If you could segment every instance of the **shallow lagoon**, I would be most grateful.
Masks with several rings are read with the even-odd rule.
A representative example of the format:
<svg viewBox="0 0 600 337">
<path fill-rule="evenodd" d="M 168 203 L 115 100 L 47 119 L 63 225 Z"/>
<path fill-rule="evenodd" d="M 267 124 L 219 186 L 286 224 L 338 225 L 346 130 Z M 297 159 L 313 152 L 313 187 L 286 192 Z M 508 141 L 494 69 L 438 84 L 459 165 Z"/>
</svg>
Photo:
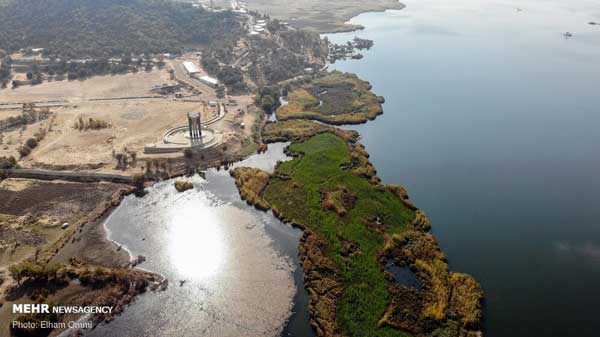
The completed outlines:
<svg viewBox="0 0 600 337">
<path fill-rule="evenodd" d="M 259 211 L 241 201 L 233 180 L 227 171 L 208 170 L 205 180 L 198 176 L 187 178 L 194 182 L 194 189 L 179 194 L 175 189 L 172 180 L 158 183 L 143 197 L 128 196 L 106 221 L 109 238 L 127 248 L 133 256 L 142 255 L 148 259 L 138 267 L 163 274 L 170 282 L 167 290 L 141 296 L 111 323 L 101 325 L 86 336 L 130 336 L 151 335 L 172 336 L 247 336 L 312 335 L 306 314 L 307 298 L 298 261 L 297 248 L 301 232 L 279 221 L 270 213 Z M 271 144 L 267 153 L 253 156 L 235 166 L 250 166 L 272 171 L 277 160 L 288 160 L 283 151 L 286 143 Z"/>
</svg>

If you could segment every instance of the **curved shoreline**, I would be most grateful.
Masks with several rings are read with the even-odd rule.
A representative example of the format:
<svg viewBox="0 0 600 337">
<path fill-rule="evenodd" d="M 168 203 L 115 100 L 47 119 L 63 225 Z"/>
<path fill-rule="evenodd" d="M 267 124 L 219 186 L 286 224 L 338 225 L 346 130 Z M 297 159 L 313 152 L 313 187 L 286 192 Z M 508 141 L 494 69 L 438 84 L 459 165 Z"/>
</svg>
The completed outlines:
<svg viewBox="0 0 600 337">
<path fill-rule="evenodd" d="M 424 336 L 432 333 L 430 320 L 437 321 L 437 331 L 446 330 L 450 333 L 481 335 L 483 293 L 479 284 L 470 276 L 449 271 L 445 255 L 441 251 L 435 239 L 429 232 L 430 224 L 424 213 L 418 209 L 408 197 L 407 190 L 400 186 L 384 185 L 384 189 L 390 190 L 404 206 L 416 212 L 416 216 L 407 232 L 395 233 L 386 238 L 385 248 L 377 253 L 383 266 L 389 261 L 394 261 L 415 271 L 420 282 L 426 285 L 428 289 L 426 299 L 420 299 L 422 295 L 405 290 L 402 286 L 390 285 L 389 291 L 392 299 L 377 325 L 378 328 L 390 327 L 412 333 L 416 336 Z M 312 296 L 309 308 L 312 324 L 319 336 L 334 336 L 345 335 L 338 319 L 340 311 L 338 304 L 346 287 L 338 271 L 323 274 L 320 269 L 336 269 L 331 267 L 332 262 L 320 246 L 327 245 L 322 237 L 314 232 L 315 228 L 292 211 L 280 209 L 281 203 L 272 204 L 267 191 L 275 180 L 280 185 L 291 179 L 289 169 L 286 165 L 285 173 L 277 173 L 263 177 L 260 171 L 246 172 L 242 168 L 231 172 L 234 177 L 242 198 L 259 209 L 264 210 L 270 209 L 281 220 L 301 229 L 305 232 L 300 245 L 301 258 L 308 289 Z M 287 136 L 287 140 L 299 145 L 316 138 L 316 134 L 305 135 L 304 140 Z M 401 312 L 408 306 L 413 314 L 407 319 Z M 381 184 L 381 180 L 373 173 L 371 180 L 374 185 Z M 313 119 L 322 120 L 313 116 L 297 116 L 297 120 Z M 324 281 L 330 289 L 326 292 L 320 287 Z M 330 307 L 332 302 L 335 309 L 323 312 L 323 307 Z M 423 248 L 412 248 L 404 242 L 410 242 Z M 296 157 L 300 161 L 305 153 L 299 152 Z M 365 159 L 372 172 L 376 172 L 374 167 Z M 414 256 L 427 262 L 414 261 Z M 328 123 L 343 126 L 348 123 Z M 386 278 L 395 279 L 386 272 Z M 303 184 L 294 182 L 294 187 Z M 281 123 L 280 118 L 273 125 Z M 363 147 L 364 155 L 369 158 Z"/>
<path fill-rule="evenodd" d="M 305 290 L 302 284 L 302 270 L 297 259 L 297 240 L 292 243 L 288 242 L 293 239 L 288 232 L 292 230 L 290 227 L 284 232 L 277 231 L 272 233 L 269 229 L 271 225 L 274 229 L 283 226 L 278 220 L 277 223 L 272 225 L 266 224 L 264 230 L 264 235 L 273 241 L 275 251 L 283 257 L 289 260 L 293 268 L 290 272 L 290 276 L 294 290 L 290 300 L 289 316 L 287 315 L 286 319 L 279 322 L 281 331 L 277 336 L 284 334 L 295 333 L 299 330 L 301 335 L 309 337 L 309 334 L 303 333 L 305 326 L 309 327 L 308 322 L 304 323 L 303 313 L 307 309 L 303 309 L 304 305 L 302 302 L 306 296 L 301 293 Z M 124 236 L 120 235 L 116 237 L 113 231 L 117 228 L 113 222 L 112 226 L 106 219 L 105 224 L 107 236 L 111 241 L 116 243 L 127 250 L 131 256 L 140 253 L 148 256 L 148 261 L 155 264 L 144 268 L 136 265 L 135 269 L 145 270 L 149 270 L 156 273 L 154 270 L 158 270 L 159 274 L 169 278 L 170 283 L 178 283 L 175 281 L 184 276 L 174 276 L 171 270 L 156 269 L 156 267 L 161 265 L 162 258 L 159 259 L 146 251 L 140 248 L 154 246 L 145 246 L 148 245 L 155 245 L 157 242 L 149 237 L 148 234 L 139 234 L 148 239 L 146 244 L 138 245 L 137 242 L 132 242 L 134 247 L 129 247 L 127 241 L 118 240 L 118 237 L 125 238 L 131 237 L 128 233 Z M 259 213 L 255 211 L 253 207 L 246 208 L 245 203 L 241 203 L 235 187 L 231 178 L 227 175 L 223 175 L 223 172 L 219 173 L 215 170 L 211 170 L 212 173 L 208 173 L 206 178 L 206 187 L 211 195 L 215 192 L 214 197 L 221 199 L 229 206 L 230 195 L 237 200 L 236 203 L 240 203 L 239 205 L 234 204 L 233 207 L 244 206 L 239 210 L 245 212 L 249 211 L 255 214 L 261 214 L 260 216 L 261 217 L 250 221 L 259 221 L 254 224 L 257 225 L 262 222 L 262 212 Z M 112 323 L 103 328 L 104 332 L 109 332 L 113 329 L 117 329 L 124 324 L 125 324 L 149 309 L 148 304 L 155 302 L 151 297 L 142 301 L 142 307 L 135 309 L 134 307 L 130 308 L 129 314 L 126 314 L 124 320 L 116 323 L 116 326 Z M 173 197 L 182 196 L 187 192 L 181 193 L 175 192 L 175 187 L 173 187 L 173 179 L 166 181 L 162 182 L 159 186 L 159 189 L 161 185 L 163 191 L 166 187 L 168 191 L 173 190 Z M 181 289 L 178 286 L 172 285 L 173 289 L 172 291 L 190 291 L 187 289 L 194 289 L 196 282 L 189 278 L 189 282 L 186 282 L 186 286 Z M 215 187 L 224 187 L 222 179 L 217 177 L 213 175 L 223 176 L 227 181 L 231 181 L 231 192 L 229 187 L 220 189 L 214 192 L 210 192 Z M 114 212 L 108 218 L 115 216 L 118 223 L 123 221 L 123 214 L 129 214 L 129 212 L 118 214 Z M 274 160 L 281 159 L 278 151 L 279 147 L 272 147 L 277 152 L 273 152 Z M 266 169 L 268 169 L 268 165 L 262 165 L 262 161 L 257 163 L 255 159 L 248 164 L 257 164 Z M 247 225 L 245 230 L 252 230 L 254 234 L 253 225 L 250 229 Z M 131 206 L 134 204 L 125 203 L 121 206 Z M 232 292 L 237 292 L 242 290 L 235 289 L 231 289 Z M 300 234 L 294 230 L 294 237 Z M 159 196 L 151 197 L 150 202 Z M 171 310 L 165 310 L 166 314 L 173 311 Z M 172 295 L 162 295 L 170 298 Z M 295 252 L 289 253 L 291 248 Z M 248 301 L 244 300 L 240 303 L 245 303 Z M 233 224 L 237 223 L 234 219 L 232 223 Z M 131 214 L 137 214 L 138 210 Z M 267 157 L 272 155 L 267 153 Z M 167 272 L 167 276 L 162 272 Z M 188 287 L 188 283 L 190 283 L 190 287 Z M 217 322 L 214 324 L 222 324 Z M 165 193 L 164 192 L 160 192 L 159 194 Z M 164 300 L 165 297 L 160 297 Z M 214 184 L 210 185 L 212 181 Z M 214 305 L 218 304 L 216 301 Z M 299 310 L 300 315 L 297 314 Z M 131 325 L 134 327 L 138 325 Z M 132 207 L 126 207 L 129 209 Z M 243 231 L 245 229 L 239 229 Z M 280 273 L 281 271 L 276 272 Z M 272 307 L 276 308 L 277 306 Z"/>
<path fill-rule="evenodd" d="M 259 169 L 237 168 L 232 172 L 242 198 L 259 209 L 270 210 L 281 220 L 303 230 L 304 234 L 300 244 L 300 256 L 305 275 L 306 287 L 311 295 L 309 310 L 312 324 L 319 336 L 369 335 L 375 330 L 386 336 L 395 335 L 385 329 L 389 327 L 411 332 L 416 336 L 425 336 L 432 332 L 432 327 L 439 331 L 477 333 L 481 323 L 481 303 L 483 296 L 479 285 L 471 276 L 450 271 L 445 258 L 433 236 L 429 232 L 430 224 L 424 213 L 417 209 L 402 186 L 381 184 L 364 148 L 355 139 L 352 132 L 310 129 L 304 137 L 296 138 L 286 151 L 295 157 L 292 164 L 284 163 L 272 174 L 263 174 Z M 369 281 L 369 288 L 379 294 L 387 284 L 392 301 L 387 304 L 385 315 L 371 325 L 347 332 L 348 320 L 361 323 L 365 317 L 347 318 L 348 310 L 354 311 L 359 306 L 358 312 L 373 310 L 373 316 L 381 309 L 382 298 L 372 300 L 380 304 L 379 310 L 355 297 L 357 290 L 354 277 L 348 278 L 346 267 L 339 265 L 339 258 L 361 261 L 364 252 L 366 257 L 375 256 L 379 267 L 372 266 L 367 268 L 351 262 L 363 283 Z M 408 296 L 405 288 L 395 285 L 393 276 L 383 269 L 387 261 L 394 261 L 413 270 L 426 288 L 422 291 Z M 342 142 L 348 146 L 353 165 L 339 161 L 341 172 L 333 174 L 330 168 L 317 167 L 313 151 L 330 151 L 315 155 L 326 162 L 338 160 L 328 147 L 329 142 L 336 139 L 335 153 L 344 152 Z M 326 189 L 338 185 L 332 192 L 346 194 L 341 200 L 354 200 L 349 204 L 342 207 L 332 198 L 334 207 L 310 203 L 315 197 L 313 188 Z M 381 247 L 370 239 L 359 241 L 354 230 L 361 232 L 360 237 L 383 235 L 384 243 Z M 372 219 L 387 213 L 383 218 L 394 217 L 393 222 L 387 224 Z M 355 202 L 360 202 L 363 207 L 347 219 L 346 214 L 353 211 Z M 366 203 L 383 198 L 388 201 L 365 208 Z M 343 245 L 342 253 L 330 250 L 338 244 Z M 408 308 L 414 313 L 407 318 L 401 313 Z M 326 236 L 332 230 L 337 231 L 337 239 Z M 371 274 L 378 268 L 385 277 Z M 309 164 L 303 165 L 305 156 L 310 156 Z M 326 211 L 336 210 L 337 217 Z M 332 223 L 342 223 L 328 230 Z M 349 288 L 352 300 L 347 298 Z M 384 198 L 379 193 L 390 194 Z M 312 142 L 321 145 L 305 145 Z M 412 242 L 416 248 L 405 243 Z M 298 208 L 306 211 L 298 212 Z"/>
<path fill-rule="evenodd" d="M 327 31 L 329 30 L 319 31 L 320 34 L 327 34 L 346 33 L 364 30 L 365 28 L 364 26 L 360 25 L 351 24 L 350 21 L 360 15 L 368 13 L 377 13 L 386 12 L 392 10 L 401 10 L 406 8 L 406 4 L 403 3 L 399 0 L 397 6 L 393 7 L 387 7 L 380 10 L 358 10 L 353 13 L 346 18 L 342 26 L 338 29 Z"/>
</svg>

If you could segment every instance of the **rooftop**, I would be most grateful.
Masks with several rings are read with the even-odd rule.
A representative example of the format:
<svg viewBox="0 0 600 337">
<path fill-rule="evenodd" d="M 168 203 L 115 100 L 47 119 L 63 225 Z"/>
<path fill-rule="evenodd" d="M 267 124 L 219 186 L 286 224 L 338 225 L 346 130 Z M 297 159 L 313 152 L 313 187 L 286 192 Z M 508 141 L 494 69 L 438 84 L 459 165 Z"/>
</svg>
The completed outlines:
<svg viewBox="0 0 600 337">
<path fill-rule="evenodd" d="M 214 78 L 207 76 L 203 76 L 199 77 L 199 80 L 204 81 L 202 82 L 208 83 L 213 85 L 217 85 L 218 84 L 218 80 Z"/>
<path fill-rule="evenodd" d="M 183 65 L 186 71 L 190 74 L 192 74 L 200 72 L 200 71 L 197 66 L 193 63 L 189 61 L 185 61 L 184 60 Z"/>
</svg>

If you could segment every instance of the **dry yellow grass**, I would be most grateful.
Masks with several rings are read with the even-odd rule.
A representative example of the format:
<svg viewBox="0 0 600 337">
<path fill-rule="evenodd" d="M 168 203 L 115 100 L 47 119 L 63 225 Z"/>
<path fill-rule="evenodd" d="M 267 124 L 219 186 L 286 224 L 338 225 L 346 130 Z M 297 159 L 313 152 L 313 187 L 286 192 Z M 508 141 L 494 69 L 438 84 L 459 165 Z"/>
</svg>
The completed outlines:
<svg viewBox="0 0 600 337">
<path fill-rule="evenodd" d="M 470 327 L 477 324 L 481 321 L 482 316 L 481 305 L 481 298 L 483 298 L 483 292 L 478 282 L 472 277 L 466 274 L 452 272 L 450 275 L 450 281 L 453 289 L 451 298 L 450 309 L 457 317 L 461 317 L 461 320 L 464 326 Z"/>
<path fill-rule="evenodd" d="M 356 201 L 356 194 L 352 193 L 348 188 L 342 185 L 338 185 L 335 189 L 323 191 L 323 197 L 322 206 L 324 209 L 331 210 L 335 212 L 340 216 L 344 216 L 353 208 Z"/>
<path fill-rule="evenodd" d="M 304 108 L 308 108 L 316 106 L 319 104 L 319 100 L 308 92 L 305 88 L 300 88 L 289 93 L 289 97 L 288 97 L 290 101 L 295 102 Z"/>
<path fill-rule="evenodd" d="M 343 130 L 309 120 L 297 119 L 299 120 L 288 120 L 275 123 L 267 123 L 264 128 L 262 133 L 263 141 L 267 143 L 290 141 L 300 141 L 321 133 L 328 132 L 333 133 L 346 140 L 353 142 L 358 138 L 358 134 L 354 131 L 349 131 Z"/>
<path fill-rule="evenodd" d="M 174 186 L 178 192 L 183 192 L 192 189 L 194 186 L 192 182 L 188 181 L 177 180 L 176 182 L 175 180 Z"/>
<path fill-rule="evenodd" d="M 259 169 L 243 167 L 245 168 L 236 168 L 230 172 L 235 179 L 241 197 L 249 203 L 257 207 L 257 208 L 266 210 L 270 207 L 269 203 L 261 196 L 268 183 L 271 176 L 270 174 Z"/>
<path fill-rule="evenodd" d="M 406 292 L 399 291 L 404 297 L 394 297 L 379 324 L 399 327 L 403 327 L 414 333 L 422 332 L 421 322 L 431 321 L 444 322 L 449 322 L 448 326 L 452 326 L 466 335 L 472 329 L 477 329 L 482 317 L 482 303 L 483 293 L 478 283 L 470 275 L 450 272 L 445 256 L 439 247 L 435 238 L 423 230 L 429 227 L 429 222 L 423 212 L 417 211 L 415 219 L 412 223 L 413 228 L 404 233 L 385 237 L 385 243 L 382 254 L 388 258 L 399 261 L 413 269 L 423 286 L 423 295 L 416 308 L 410 297 L 406 297 Z M 408 307 L 418 311 L 410 318 L 401 314 Z"/>
</svg>

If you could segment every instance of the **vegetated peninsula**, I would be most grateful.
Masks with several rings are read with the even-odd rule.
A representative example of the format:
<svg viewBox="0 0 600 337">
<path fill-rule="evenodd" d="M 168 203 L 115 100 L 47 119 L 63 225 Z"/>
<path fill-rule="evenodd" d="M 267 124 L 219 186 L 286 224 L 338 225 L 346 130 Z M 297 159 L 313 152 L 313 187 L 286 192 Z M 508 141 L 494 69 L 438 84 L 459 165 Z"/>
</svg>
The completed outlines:
<svg viewBox="0 0 600 337">
<path fill-rule="evenodd" d="M 304 230 L 300 251 L 306 286 L 310 294 L 309 315 L 318 336 L 479 336 L 481 327 L 483 293 L 480 286 L 471 276 L 450 271 L 445 257 L 433 236 L 429 232 L 430 224 L 425 214 L 414 205 L 403 186 L 382 184 L 363 146 L 357 142 L 358 136 L 355 132 L 342 130 L 315 122 L 300 119 L 266 123 L 262 136 L 266 142 L 287 140 L 292 142 L 286 152 L 295 159 L 279 163 L 273 174 L 250 168 L 238 168 L 232 171 L 243 199 L 261 209 L 271 209 L 276 216 Z M 292 96 L 291 101 L 308 101 L 307 94 Z M 322 78 L 317 77 L 308 87 L 322 83 Z M 347 94 L 351 93 L 352 87 L 346 86 Z M 309 114 L 297 118 L 313 118 Z"/>
<path fill-rule="evenodd" d="M 311 119 L 335 125 L 346 124 L 360 124 L 373 119 L 384 112 L 381 105 L 384 101 L 383 97 L 377 96 L 371 92 L 371 85 L 367 82 L 360 79 L 354 74 L 344 73 L 336 71 L 329 73 L 323 73 L 307 83 L 291 87 L 288 91 L 288 104 L 283 106 L 276 111 L 278 120 L 299 119 Z"/>
</svg>

